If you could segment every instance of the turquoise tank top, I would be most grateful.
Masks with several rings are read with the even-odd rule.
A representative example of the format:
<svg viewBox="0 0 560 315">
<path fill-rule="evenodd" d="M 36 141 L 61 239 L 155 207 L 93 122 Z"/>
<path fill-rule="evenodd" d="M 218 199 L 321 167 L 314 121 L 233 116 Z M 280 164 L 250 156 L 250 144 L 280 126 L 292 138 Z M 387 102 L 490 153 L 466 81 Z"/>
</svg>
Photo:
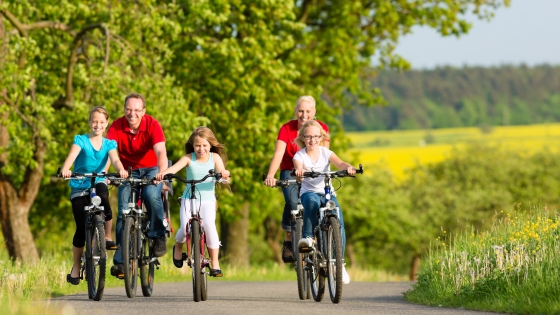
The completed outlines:
<svg viewBox="0 0 560 315">
<path fill-rule="evenodd" d="M 215 170 L 215 165 L 213 157 L 214 153 L 210 151 L 210 157 L 206 163 L 199 163 L 196 159 L 196 155 L 193 151 L 191 154 L 191 161 L 190 165 L 186 169 L 186 176 L 187 180 L 198 180 L 202 178 L 207 175 L 209 170 L 211 169 Z M 216 200 L 215 193 L 215 178 L 209 178 L 204 182 L 196 185 L 195 190 L 195 197 L 200 201 L 207 201 Z M 191 185 L 187 184 L 183 193 L 182 198 L 190 199 L 191 191 Z"/>
</svg>

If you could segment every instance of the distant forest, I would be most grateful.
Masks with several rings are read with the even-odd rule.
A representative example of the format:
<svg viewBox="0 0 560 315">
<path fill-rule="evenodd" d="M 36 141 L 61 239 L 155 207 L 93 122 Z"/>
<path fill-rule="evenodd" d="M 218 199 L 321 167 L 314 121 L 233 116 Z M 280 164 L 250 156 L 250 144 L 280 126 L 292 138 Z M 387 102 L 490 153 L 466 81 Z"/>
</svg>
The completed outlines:
<svg viewBox="0 0 560 315">
<path fill-rule="evenodd" d="M 518 125 L 560 121 L 560 66 L 543 65 L 532 67 L 523 66 L 477 67 L 465 67 L 461 68 L 443 67 L 430 70 L 413 70 L 402 73 L 384 71 L 370 79 L 372 86 L 380 89 L 388 104 L 384 106 L 365 107 L 358 105 L 343 114 L 343 124 L 346 131 L 384 130 L 397 130 L 478 126 L 482 127 L 489 126 Z"/>
</svg>

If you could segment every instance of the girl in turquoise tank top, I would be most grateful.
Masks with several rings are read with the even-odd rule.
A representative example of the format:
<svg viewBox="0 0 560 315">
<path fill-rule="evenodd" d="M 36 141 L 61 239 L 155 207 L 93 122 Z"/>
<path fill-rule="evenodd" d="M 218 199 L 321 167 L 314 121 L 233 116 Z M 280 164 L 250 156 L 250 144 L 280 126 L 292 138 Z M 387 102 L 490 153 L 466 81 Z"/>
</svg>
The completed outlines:
<svg viewBox="0 0 560 315">
<path fill-rule="evenodd" d="M 154 177 L 158 180 L 162 180 L 165 174 L 176 173 L 183 168 L 186 168 L 186 178 L 195 180 L 203 178 L 211 168 L 221 174 L 223 179 L 228 180 L 230 175 L 229 171 L 225 170 L 225 164 L 227 157 L 225 151 L 225 146 L 218 141 L 212 131 L 206 127 L 198 127 L 192 133 L 185 145 L 186 154 L 179 159 L 176 163 L 163 172 L 159 173 Z M 220 268 L 218 256 L 220 243 L 215 222 L 217 206 L 215 195 L 215 182 L 213 178 L 210 178 L 205 182 L 196 186 L 196 197 L 197 197 L 195 206 L 200 207 L 200 215 L 203 219 L 203 225 L 206 235 L 207 245 L 211 261 L 211 267 L 210 276 L 218 277 L 222 277 L 223 273 Z M 191 215 L 190 203 L 188 201 L 190 197 L 190 185 L 187 185 L 182 196 L 180 215 L 180 228 L 176 234 L 176 243 L 173 248 L 173 263 L 178 268 L 183 267 L 182 254 L 183 245 L 186 241 L 186 225 Z"/>
</svg>

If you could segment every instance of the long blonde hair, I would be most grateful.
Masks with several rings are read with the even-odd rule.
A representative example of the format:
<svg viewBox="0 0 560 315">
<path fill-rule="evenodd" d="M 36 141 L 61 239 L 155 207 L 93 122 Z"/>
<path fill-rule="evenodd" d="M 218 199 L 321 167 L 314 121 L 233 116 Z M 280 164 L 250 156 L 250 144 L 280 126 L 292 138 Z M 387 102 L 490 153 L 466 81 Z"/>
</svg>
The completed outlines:
<svg viewBox="0 0 560 315">
<path fill-rule="evenodd" d="M 304 137 L 304 133 L 306 129 L 312 126 L 318 127 L 321 133 L 322 137 L 320 143 L 321 146 L 324 146 L 325 140 L 329 140 L 329 136 L 323 128 L 317 121 L 313 120 L 309 120 L 304 123 L 300 129 L 299 129 L 297 138 L 294 141 L 298 146 L 301 149 L 306 147 Z"/>
<path fill-rule="evenodd" d="M 201 126 L 195 129 L 185 144 L 185 153 L 188 154 L 194 152 L 194 141 L 197 136 L 208 141 L 211 146 L 210 152 L 217 153 L 222 159 L 224 163 L 224 168 L 227 160 L 227 155 L 225 149 L 225 145 L 219 142 L 209 127 Z"/>
</svg>

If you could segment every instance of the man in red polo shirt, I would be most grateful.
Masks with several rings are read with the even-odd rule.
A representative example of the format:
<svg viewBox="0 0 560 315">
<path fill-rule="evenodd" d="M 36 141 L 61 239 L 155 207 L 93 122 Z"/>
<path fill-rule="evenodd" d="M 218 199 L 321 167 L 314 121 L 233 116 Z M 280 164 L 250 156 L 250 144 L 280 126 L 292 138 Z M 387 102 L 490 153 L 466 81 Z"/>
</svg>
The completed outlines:
<svg viewBox="0 0 560 315">
<path fill-rule="evenodd" d="M 117 142 L 119 155 L 125 169 L 132 167 L 132 177 L 137 178 L 147 177 L 152 179 L 156 174 L 165 170 L 168 165 L 164 134 L 161 126 L 157 120 L 146 114 L 146 100 L 141 94 L 132 93 L 125 97 L 124 108 L 124 116 L 115 120 L 109 128 L 106 137 Z M 150 219 L 150 226 L 148 237 L 154 240 L 154 253 L 158 258 L 166 254 L 166 242 L 162 199 L 161 194 L 163 184 L 145 186 L 142 191 L 142 198 Z M 111 269 L 111 274 L 120 278 L 124 277 L 124 269 L 121 246 L 123 224 L 122 219 L 122 208 L 128 208 L 128 203 L 130 192 L 130 186 L 121 185 L 118 191 L 119 201 L 116 228 L 116 240 L 118 247 L 113 258 L 114 265 Z"/>
</svg>

